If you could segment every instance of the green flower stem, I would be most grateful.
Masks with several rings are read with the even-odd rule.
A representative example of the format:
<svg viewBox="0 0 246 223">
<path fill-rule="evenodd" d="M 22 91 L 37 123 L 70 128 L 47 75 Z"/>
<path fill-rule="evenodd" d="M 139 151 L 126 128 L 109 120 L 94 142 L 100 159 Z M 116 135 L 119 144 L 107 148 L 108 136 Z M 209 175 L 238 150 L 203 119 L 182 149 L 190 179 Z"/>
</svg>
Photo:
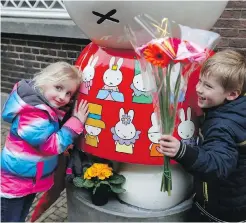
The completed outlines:
<svg viewBox="0 0 246 223">
<path fill-rule="evenodd" d="M 175 121 L 176 115 L 177 110 L 178 100 L 180 93 L 181 78 L 182 72 L 182 63 L 180 63 L 180 69 L 179 74 L 177 80 L 175 84 L 174 95 L 174 103 L 173 114 L 176 114 L 173 117 L 172 123 L 176 122 Z M 172 131 L 173 133 L 173 128 Z M 174 125 L 173 126 L 174 128 Z"/>
<path fill-rule="evenodd" d="M 161 125 L 161 130 L 162 134 L 172 134 L 174 129 L 176 114 L 180 89 L 181 80 L 181 76 L 182 66 L 181 68 L 177 80 L 175 84 L 174 93 L 174 100 L 171 104 L 171 72 L 174 65 L 175 64 L 171 63 L 166 67 L 168 68 L 156 67 L 152 66 L 154 75 L 156 80 L 156 84 L 158 93 L 158 97 L 159 109 L 161 120 L 160 119 Z M 163 171 L 161 186 L 161 191 L 165 192 L 166 191 L 168 192 L 168 196 L 171 196 L 172 184 L 172 179 L 170 165 L 170 159 L 168 156 L 164 156 L 164 160 Z"/>
</svg>

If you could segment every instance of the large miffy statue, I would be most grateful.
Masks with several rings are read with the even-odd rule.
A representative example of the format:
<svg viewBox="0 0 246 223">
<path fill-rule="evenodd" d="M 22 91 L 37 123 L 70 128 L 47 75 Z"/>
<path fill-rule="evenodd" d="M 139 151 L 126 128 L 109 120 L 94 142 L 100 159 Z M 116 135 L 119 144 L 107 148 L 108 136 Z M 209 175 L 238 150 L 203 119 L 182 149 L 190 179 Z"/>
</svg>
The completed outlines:
<svg viewBox="0 0 246 223">
<path fill-rule="evenodd" d="M 172 186 L 171 196 L 160 190 L 163 167 L 163 155 L 158 153 L 158 138 L 160 134 L 157 119 L 154 112 L 152 95 L 149 88 L 143 85 L 143 71 L 132 46 L 126 37 L 124 31 L 126 25 L 135 26 L 134 16 L 145 13 L 160 21 L 164 17 L 186 26 L 193 28 L 208 30 L 213 26 L 225 8 L 227 1 L 156 1 L 152 2 L 142 1 L 72 1 L 68 0 L 64 2 L 67 10 L 73 20 L 92 42 L 82 51 L 76 63 L 80 68 L 83 74 L 78 100 L 85 99 L 90 103 L 89 109 L 90 113 L 86 124 L 84 140 L 81 140 L 81 148 L 87 153 L 106 159 L 118 162 L 119 166 L 118 172 L 126 177 L 126 181 L 123 187 L 127 190 L 118 197 L 125 208 L 117 209 L 117 203 L 111 210 L 106 204 L 105 209 L 110 209 L 104 212 L 103 208 L 97 210 L 96 214 L 86 214 L 83 210 L 97 209 L 88 203 L 89 208 L 79 209 L 82 213 L 80 221 L 86 216 L 86 221 L 113 220 L 128 221 L 163 220 L 161 212 L 174 209 L 179 205 L 188 201 L 192 195 L 192 177 L 177 163 L 171 160 Z M 197 117 L 202 113 L 197 106 L 195 87 L 198 80 L 199 69 L 191 74 L 186 93 L 178 100 L 183 103 L 177 115 L 176 122 L 177 127 L 174 131 L 175 136 L 186 143 L 195 144 L 198 132 L 197 123 Z M 133 213 L 129 208 L 140 210 L 142 214 Z M 75 221 L 75 212 L 69 217 L 69 221 Z M 68 192 L 68 202 L 71 198 L 72 194 Z M 153 213 L 159 213 L 152 220 Z M 118 217 L 110 218 L 113 214 Z M 173 218 L 174 221 L 181 220 Z M 68 207 L 70 212 L 73 209 Z"/>
</svg>

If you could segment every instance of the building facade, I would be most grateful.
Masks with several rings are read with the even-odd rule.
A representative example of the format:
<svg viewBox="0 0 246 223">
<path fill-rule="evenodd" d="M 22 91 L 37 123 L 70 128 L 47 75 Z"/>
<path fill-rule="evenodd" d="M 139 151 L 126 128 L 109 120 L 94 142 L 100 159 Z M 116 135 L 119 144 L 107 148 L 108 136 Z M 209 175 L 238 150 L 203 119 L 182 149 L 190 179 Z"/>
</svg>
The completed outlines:
<svg viewBox="0 0 246 223">
<path fill-rule="evenodd" d="M 16 82 L 24 78 L 31 79 L 35 73 L 49 64 L 58 61 L 65 61 L 74 64 L 79 55 L 83 49 L 90 41 L 85 35 L 74 23 L 70 18 L 66 11 L 65 7 L 62 0 L 57 0 L 49 1 L 39 0 L 33 1 L 29 0 L 17 1 L 6 0 L 1 2 L 1 92 L 9 93 Z M 229 1 L 223 13 L 214 26 L 212 30 L 220 34 L 222 38 L 216 50 L 230 47 L 242 52 L 246 55 L 246 0 L 243 1 Z"/>
</svg>

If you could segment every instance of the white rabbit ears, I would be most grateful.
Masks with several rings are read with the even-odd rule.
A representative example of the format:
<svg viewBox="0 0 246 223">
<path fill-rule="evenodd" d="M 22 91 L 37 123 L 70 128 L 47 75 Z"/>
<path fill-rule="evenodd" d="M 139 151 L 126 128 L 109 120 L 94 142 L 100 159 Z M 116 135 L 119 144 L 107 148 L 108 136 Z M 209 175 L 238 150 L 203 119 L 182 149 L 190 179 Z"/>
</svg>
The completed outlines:
<svg viewBox="0 0 246 223">
<path fill-rule="evenodd" d="M 125 114 L 124 108 L 121 108 L 119 113 L 119 117 L 120 121 L 124 116 L 129 116 L 132 122 L 134 115 L 134 111 L 133 110 L 129 110 L 128 114 Z"/>
<path fill-rule="evenodd" d="M 115 57 L 111 57 L 109 64 L 110 69 L 113 70 L 119 70 L 123 63 L 123 58 L 119 58 L 118 62 L 117 60 L 117 65 L 115 64 L 115 60 L 116 58 Z"/>
<path fill-rule="evenodd" d="M 191 109 L 192 108 L 188 107 L 187 112 L 187 120 L 191 120 Z"/>
<path fill-rule="evenodd" d="M 158 126 L 158 122 L 157 117 L 155 112 L 154 111 L 151 115 L 151 121 L 153 126 Z"/>
<path fill-rule="evenodd" d="M 181 109 L 180 110 L 179 114 L 180 116 L 181 122 L 185 121 L 185 113 L 183 108 Z M 191 109 L 189 106 L 187 109 L 187 120 L 191 120 Z"/>
<path fill-rule="evenodd" d="M 92 56 L 90 57 L 88 62 L 86 66 L 87 67 L 93 67 L 94 68 L 99 58 L 97 55 L 94 59 L 94 55 L 90 55 Z M 87 52 L 81 61 L 79 66 L 76 67 L 80 70 L 78 71 L 82 71 L 82 68 L 81 70 L 83 62 L 87 56 L 88 52 Z"/>
<path fill-rule="evenodd" d="M 95 67 L 96 64 L 99 58 L 97 55 L 93 60 L 94 55 L 92 55 L 89 60 L 88 63 L 89 66 L 94 67 Z"/>
</svg>

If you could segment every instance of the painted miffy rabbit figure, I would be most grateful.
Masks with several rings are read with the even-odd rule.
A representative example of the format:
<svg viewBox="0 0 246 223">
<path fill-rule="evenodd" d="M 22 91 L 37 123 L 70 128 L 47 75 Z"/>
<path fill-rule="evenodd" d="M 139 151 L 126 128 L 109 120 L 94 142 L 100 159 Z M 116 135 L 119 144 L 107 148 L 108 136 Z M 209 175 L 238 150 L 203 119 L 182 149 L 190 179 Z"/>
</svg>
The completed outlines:
<svg viewBox="0 0 246 223">
<path fill-rule="evenodd" d="M 113 133 L 113 138 L 115 141 L 116 147 L 116 151 L 122 153 L 133 154 L 133 150 L 134 144 L 139 137 L 141 131 L 137 131 L 135 127 L 132 122 L 134 116 L 134 112 L 135 111 L 131 110 L 127 113 L 125 113 L 123 108 L 121 108 L 119 114 L 119 122 L 115 125 L 116 126 L 111 128 L 111 132 Z"/>
<path fill-rule="evenodd" d="M 160 136 L 161 138 L 160 129 L 156 116 L 157 115 L 153 112 L 151 116 L 151 118 L 152 126 L 149 128 L 148 133 L 148 137 L 151 142 L 152 142 L 150 146 L 149 147 L 150 152 L 150 156 L 163 156 L 163 154 L 159 153 L 157 149 L 160 145 L 159 142 Z"/>
<path fill-rule="evenodd" d="M 95 75 L 95 66 L 98 60 L 98 56 L 96 56 L 93 60 L 93 55 L 92 55 L 89 60 L 87 64 L 83 70 L 82 75 L 82 82 L 80 86 L 80 92 L 85 94 L 88 95 L 89 91 L 92 86 L 93 82 L 93 79 Z"/>
<path fill-rule="evenodd" d="M 123 58 L 120 58 L 115 65 L 115 62 L 116 58 L 114 57 L 113 56 L 110 60 L 109 65 L 109 69 L 106 70 L 103 76 L 103 80 L 105 85 L 103 87 L 98 93 L 97 98 L 106 100 L 110 100 L 115 101 L 124 102 L 124 97 L 122 93 L 120 92 L 118 87 L 122 81 L 123 80 L 123 76 L 121 71 L 120 69 L 123 63 Z"/>
<path fill-rule="evenodd" d="M 188 107 L 187 112 L 187 120 L 185 120 L 185 113 L 183 108 L 181 109 L 180 110 L 180 118 L 181 122 L 178 126 L 178 134 L 182 139 L 181 141 L 186 144 L 193 146 L 196 145 L 196 139 L 194 138 L 195 126 L 193 122 L 191 120 L 191 109 L 192 108 Z"/>
<path fill-rule="evenodd" d="M 133 102 L 138 103 L 147 104 L 152 103 L 151 86 L 151 84 L 149 83 L 144 83 L 143 79 L 147 77 L 147 75 L 144 75 L 146 71 L 147 70 L 141 70 L 139 61 L 135 60 L 135 68 L 133 82 L 130 87 L 133 91 L 132 95 L 133 97 Z"/>
<path fill-rule="evenodd" d="M 93 147 L 98 147 L 99 139 L 99 134 L 101 133 L 102 129 L 105 129 L 105 124 L 103 120 L 101 120 L 102 110 L 102 106 L 97 104 L 89 103 L 89 112 L 90 112 L 87 119 L 85 123 L 86 134 L 85 135 L 85 143 Z"/>
<path fill-rule="evenodd" d="M 87 132 L 85 136 L 86 141 L 85 143 L 89 145 L 94 147 L 98 147 L 99 139 L 98 135 L 101 133 L 101 128 L 93 126 L 87 125 L 85 125 L 86 132 Z"/>
</svg>

